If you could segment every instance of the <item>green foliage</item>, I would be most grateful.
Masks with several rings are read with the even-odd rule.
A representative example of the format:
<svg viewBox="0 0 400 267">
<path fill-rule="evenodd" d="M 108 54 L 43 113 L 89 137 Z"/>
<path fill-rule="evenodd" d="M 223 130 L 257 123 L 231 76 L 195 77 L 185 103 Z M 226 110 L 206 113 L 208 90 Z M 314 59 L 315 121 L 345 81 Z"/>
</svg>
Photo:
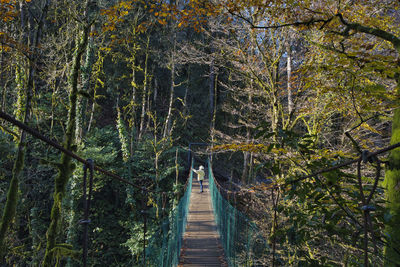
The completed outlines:
<svg viewBox="0 0 400 267">
<path fill-rule="evenodd" d="M 385 255 L 386 257 L 385 266 L 394 266 L 400 263 L 400 254 L 397 250 L 398 244 L 400 241 L 400 230 L 397 223 L 400 221 L 400 169 L 398 163 L 399 163 L 400 153 L 399 149 L 394 149 L 390 154 L 388 167 L 385 174 L 384 186 L 386 189 L 386 196 L 389 216 L 385 216 L 385 222 L 386 226 L 385 231 L 385 236 L 388 243 L 385 248 Z M 400 110 L 396 110 L 392 129 L 392 134 L 391 143 L 394 144 L 400 141 Z"/>
<path fill-rule="evenodd" d="M 212 204 L 214 209 L 215 220 L 220 234 L 222 244 L 224 249 L 224 253 L 229 266 L 242 266 L 265 265 L 269 249 L 266 241 L 255 224 L 243 213 L 229 203 L 223 196 L 216 184 L 212 168 L 208 160 L 208 176 Z"/>
<path fill-rule="evenodd" d="M 79 261 L 80 255 L 81 257 L 81 253 L 82 252 L 73 250 L 72 246 L 69 244 L 56 244 L 52 250 L 51 252 L 53 253 L 56 260 L 56 262 L 55 266 L 57 267 L 61 266 L 61 262 L 62 258 L 67 257 L 72 258 Z"/>
<path fill-rule="evenodd" d="M 107 266 L 139 265 L 143 232 L 142 206 L 148 213 L 148 246 L 153 246 L 156 254 L 163 249 L 157 242 L 172 235 L 166 228 L 173 226 L 174 207 L 184 190 L 186 150 L 180 149 L 176 167 L 175 150 L 192 142 L 210 140 L 221 148 L 214 153 L 215 166 L 221 177 L 232 178 L 227 184 L 233 191 L 245 186 L 255 199 L 238 202 L 252 205 L 239 208 L 257 221 L 260 231 L 269 244 L 268 267 L 274 253 L 276 266 L 356 266 L 362 264 L 364 234 L 363 227 L 365 208 L 370 208 L 372 230 L 368 232 L 369 257 L 373 264 L 384 265 L 383 247 L 388 244 L 385 252 L 392 261 L 400 254 L 394 250 L 398 241 L 398 154 L 395 150 L 388 159 L 385 183 L 374 186 L 376 163 L 362 163 L 361 185 L 365 197 L 372 193 L 371 203 L 363 206 L 356 165 L 295 182 L 299 177 L 356 158 L 356 149 L 373 151 L 386 145 L 392 128 L 392 143 L 397 143 L 398 113 L 391 126 L 392 111 L 397 108 L 399 33 L 394 13 L 399 7 L 396 1 L 355 1 L 351 6 L 345 1 L 276 1 L 273 7 L 260 6 L 260 1 L 223 1 L 212 6 L 198 1 L 190 1 L 179 6 L 131 1 L 88 1 L 89 17 L 96 19 L 88 37 L 80 31 L 86 26 L 84 1 L 36 1 L 18 1 L 0 10 L 0 18 L 7 18 L 0 26 L 0 109 L 21 119 L 26 111 L 32 111 L 32 126 L 82 156 L 138 185 L 169 194 L 147 194 L 96 173 L 94 183 L 90 230 L 90 265 Z M 5 205 L 7 189 L 17 214 L 4 238 L 7 245 L 5 265 L 38 266 L 46 254 L 48 266 L 54 264 L 80 266 L 80 262 L 71 260 L 80 251 L 82 227 L 77 223 L 82 217 L 82 165 L 61 154 L 38 140 L 28 139 L 24 170 L 18 156 L 19 180 L 12 178 L 13 160 L 17 151 L 10 134 L 17 140 L 19 130 L 1 120 L 0 150 L 0 205 L 7 218 L 11 218 Z M 236 13 L 251 22 L 264 26 L 279 20 L 281 24 L 299 22 L 295 30 L 286 28 L 271 29 L 248 27 L 231 15 Z M 171 85 L 173 89 L 171 134 L 163 135 L 168 114 Z M 27 110 L 25 88 L 29 82 L 34 87 L 32 107 Z M 51 2 L 49 10 L 41 23 L 42 7 Z M 9 8 L 21 11 L 18 18 L 8 14 Z M 45 252 L 46 228 L 48 224 L 49 246 Z M 292 61 L 291 80 L 288 73 L 289 54 Z M 225 10 L 231 12 L 217 18 L 211 17 Z M 84 49 L 85 38 L 90 39 L 90 49 Z M 289 89 L 292 94 L 293 108 L 289 108 Z M 31 47 L 35 38 L 42 44 L 38 47 Z M 188 27 L 192 22 L 200 33 Z M 42 34 L 35 35 L 43 22 Z M 351 134 L 351 141 L 345 136 L 345 132 Z M 210 110 L 215 105 L 215 118 Z M 79 58 L 86 53 L 86 59 Z"/>
<path fill-rule="evenodd" d="M 129 145 L 127 136 L 128 136 L 124 122 L 122 118 L 121 113 L 119 108 L 117 108 L 117 127 L 121 144 L 121 150 L 123 155 L 123 159 L 126 163 L 127 162 L 130 156 Z"/>
<path fill-rule="evenodd" d="M 4 241 L 6 233 L 13 220 L 15 215 L 18 197 L 18 189 L 19 177 L 23 167 L 24 156 L 24 152 L 22 147 L 18 152 L 13 171 L 13 177 L 11 180 L 7 194 L 7 201 L 4 208 L 1 221 L 0 228 L 0 251 L 5 252 L 5 246 Z M 5 255 L 0 255 L 1 258 Z"/>
</svg>

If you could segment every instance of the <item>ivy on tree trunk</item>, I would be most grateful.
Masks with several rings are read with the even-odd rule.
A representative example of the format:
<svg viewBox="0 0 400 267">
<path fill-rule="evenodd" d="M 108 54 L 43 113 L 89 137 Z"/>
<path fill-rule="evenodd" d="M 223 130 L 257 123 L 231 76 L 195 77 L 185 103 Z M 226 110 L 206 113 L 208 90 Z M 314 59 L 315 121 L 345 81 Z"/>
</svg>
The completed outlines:
<svg viewBox="0 0 400 267">
<path fill-rule="evenodd" d="M 65 193 L 65 189 L 75 167 L 71 160 L 72 158 L 66 154 L 62 154 L 61 161 L 58 166 L 58 174 L 55 179 L 55 189 L 53 197 L 53 204 L 51 212 L 51 222 L 46 234 L 47 238 L 45 257 L 44 256 L 43 266 L 53 266 L 54 254 L 54 249 L 56 246 L 56 241 L 59 229 L 58 228 L 62 214 L 62 203 Z M 78 95 L 78 82 L 79 72 L 81 65 L 81 60 L 82 56 L 85 51 L 88 40 L 88 31 L 90 26 L 85 26 L 83 30 L 74 55 L 71 72 L 69 79 L 70 94 L 69 97 L 69 108 L 67 125 L 64 140 L 64 147 L 71 151 L 76 151 L 76 146 L 74 145 L 75 139 L 76 116 L 77 116 L 76 110 Z"/>
</svg>

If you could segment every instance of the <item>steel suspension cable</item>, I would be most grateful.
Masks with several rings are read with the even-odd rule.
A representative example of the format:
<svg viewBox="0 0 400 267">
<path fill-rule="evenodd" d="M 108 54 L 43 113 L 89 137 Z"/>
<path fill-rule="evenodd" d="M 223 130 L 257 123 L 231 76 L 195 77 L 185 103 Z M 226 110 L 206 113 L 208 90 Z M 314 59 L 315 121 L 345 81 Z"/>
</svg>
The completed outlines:
<svg viewBox="0 0 400 267">
<path fill-rule="evenodd" d="M 83 248 L 83 266 L 87 266 L 88 240 L 88 224 L 90 223 L 89 216 L 93 182 L 93 172 L 95 170 L 123 183 L 130 185 L 142 191 L 144 195 L 142 211 L 144 223 L 143 226 L 143 261 L 146 265 L 146 243 L 147 221 L 147 217 L 146 204 L 148 193 L 158 193 L 162 194 L 163 201 L 166 201 L 166 195 L 168 191 L 157 192 L 135 184 L 109 171 L 105 170 L 94 164 L 93 160 L 89 159 L 85 160 L 73 152 L 65 148 L 57 142 L 42 134 L 38 131 L 15 119 L 6 113 L 0 110 L 0 118 L 5 120 L 23 130 L 38 139 L 53 147 L 71 157 L 84 164 L 83 188 L 84 210 L 84 218 L 78 222 L 84 225 Z M 187 191 L 189 185 L 189 190 L 191 190 L 191 178 L 189 178 L 184 185 L 184 190 Z M 89 184 L 87 187 L 87 171 L 89 168 Z M 165 203 L 163 203 L 163 211 L 165 208 Z M 178 255 L 180 250 L 177 250 Z"/>
<path fill-rule="evenodd" d="M 2 111 L 0 111 L 0 118 L 1 118 L 7 121 L 21 129 L 22 129 L 31 135 L 41 140 L 51 146 L 59 150 L 69 156 L 84 164 L 89 166 L 90 164 L 88 161 L 82 158 L 73 152 L 64 148 L 64 147 L 57 142 L 47 137 L 36 130 L 31 128 L 25 124 L 15 119 L 9 115 Z M 94 164 L 93 169 L 123 183 L 128 184 L 138 189 L 142 189 L 142 187 L 131 182 L 109 171 L 105 170 L 98 166 Z M 153 192 L 155 191 L 147 190 L 149 192 Z"/>
</svg>

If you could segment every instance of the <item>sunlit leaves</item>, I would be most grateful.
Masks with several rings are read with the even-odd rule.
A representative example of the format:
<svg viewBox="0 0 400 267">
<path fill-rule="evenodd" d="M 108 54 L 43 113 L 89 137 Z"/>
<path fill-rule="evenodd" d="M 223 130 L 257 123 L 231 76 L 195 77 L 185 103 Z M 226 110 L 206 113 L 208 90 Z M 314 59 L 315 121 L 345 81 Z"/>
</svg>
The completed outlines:
<svg viewBox="0 0 400 267">
<path fill-rule="evenodd" d="M 7 22 L 12 20 L 16 17 L 18 13 L 17 8 L 18 1 L 16 0 L 0 0 L 0 21 Z"/>
<path fill-rule="evenodd" d="M 107 21 L 103 26 L 102 30 L 105 32 L 110 31 L 115 31 L 116 29 L 116 24 L 120 22 L 124 21 L 124 17 L 128 15 L 129 11 L 133 9 L 134 8 L 133 3 L 134 5 L 134 1 L 122 1 L 117 4 L 107 9 L 103 9 L 100 13 L 101 15 L 106 17 Z"/>
</svg>

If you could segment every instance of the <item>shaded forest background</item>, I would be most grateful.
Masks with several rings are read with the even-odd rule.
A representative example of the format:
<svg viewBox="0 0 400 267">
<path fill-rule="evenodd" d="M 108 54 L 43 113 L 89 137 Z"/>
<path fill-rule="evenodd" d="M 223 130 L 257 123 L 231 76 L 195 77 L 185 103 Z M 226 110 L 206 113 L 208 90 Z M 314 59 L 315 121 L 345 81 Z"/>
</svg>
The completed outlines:
<svg viewBox="0 0 400 267">
<path fill-rule="evenodd" d="M 399 243 L 400 198 L 399 151 L 364 162 L 358 176 L 356 164 L 291 184 L 295 179 L 347 161 L 399 142 L 400 113 L 396 116 L 400 72 L 399 1 L 174 1 L 98 1 L 0 0 L 0 109 L 57 141 L 84 158 L 91 158 L 98 165 L 117 174 L 141 187 L 168 193 L 165 198 L 158 194 L 150 195 L 146 204 L 152 218 L 148 225 L 149 237 L 167 216 L 182 194 L 188 173 L 187 150 L 190 142 L 209 142 L 210 150 L 196 150 L 200 159 L 212 152 L 214 172 L 227 189 L 226 196 L 236 195 L 234 204 L 256 222 L 269 244 L 269 250 L 264 252 L 265 266 L 358 266 L 362 264 L 394 266 L 400 262 Z M 0 254 L 4 266 L 79 266 L 82 228 L 78 221 L 83 217 L 82 190 L 83 166 L 1 119 L 0 124 L 0 207 L 3 213 L 0 235 Z M 91 220 L 89 261 L 92 266 L 132 266 L 139 265 L 143 240 L 142 192 L 97 173 L 94 182 Z"/>
</svg>

